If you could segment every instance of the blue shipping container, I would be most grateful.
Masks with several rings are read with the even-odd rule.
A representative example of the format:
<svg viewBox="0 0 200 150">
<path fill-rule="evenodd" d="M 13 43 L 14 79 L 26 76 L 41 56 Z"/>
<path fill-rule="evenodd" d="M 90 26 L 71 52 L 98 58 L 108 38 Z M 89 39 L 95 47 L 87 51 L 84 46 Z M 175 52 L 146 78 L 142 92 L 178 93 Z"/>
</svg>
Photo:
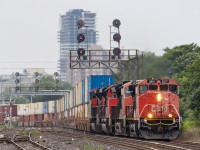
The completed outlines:
<svg viewBox="0 0 200 150">
<path fill-rule="evenodd" d="M 88 87 L 87 91 L 88 93 L 88 97 L 90 100 L 90 96 L 89 91 L 93 90 L 91 89 L 100 88 L 106 86 L 108 86 L 114 84 L 114 77 L 111 75 L 94 75 L 87 77 L 88 79 Z"/>
<path fill-rule="evenodd" d="M 46 102 L 43 102 L 43 111 L 45 114 L 48 113 L 48 101 L 44 101 Z"/>
<path fill-rule="evenodd" d="M 82 80 L 82 103 L 86 102 L 85 101 L 85 80 Z"/>
</svg>

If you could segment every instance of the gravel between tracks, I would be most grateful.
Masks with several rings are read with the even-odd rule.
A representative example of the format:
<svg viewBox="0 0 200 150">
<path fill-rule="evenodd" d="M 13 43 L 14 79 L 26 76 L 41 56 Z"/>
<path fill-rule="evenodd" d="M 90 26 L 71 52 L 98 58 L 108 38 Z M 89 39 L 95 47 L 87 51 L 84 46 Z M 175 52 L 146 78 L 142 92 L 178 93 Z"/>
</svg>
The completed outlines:
<svg viewBox="0 0 200 150">
<path fill-rule="evenodd" d="M 83 138 L 84 139 L 69 137 L 67 135 L 65 136 L 55 135 L 49 132 L 46 132 L 38 136 L 34 136 L 32 139 L 37 142 L 53 150 L 83 150 L 84 148 L 87 150 L 87 148 L 93 150 L 97 149 L 102 150 L 123 150 L 118 148 L 117 148 L 111 145 L 105 145 L 98 142 L 87 140 L 89 139 Z"/>
<path fill-rule="evenodd" d="M 86 138 L 81 139 L 79 138 L 74 138 L 70 136 L 66 135 L 64 136 L 53 134 L 50 132 L 43 132 L 45 133 L 41 133 L 38 135 L 34 135 L 32 136 L 32 140 L 41 144 L 51 149 L 52 150 L 92 150 L 124 150 L 126 149 L 122 149 L 112 146 L 114 145 L 107 145 L 94 141 L 92 141 Z M 11 144 L 8 144 L 5 142 L 1 143 L 0 144 L 0 150 L 16 150 L 18 149 Z M 8 136 L 11 138 L 17 131 L 19 129 L 12 129 L 14 130 L 9 130 L 1 132 L 0 133 Z"/>
</svg>

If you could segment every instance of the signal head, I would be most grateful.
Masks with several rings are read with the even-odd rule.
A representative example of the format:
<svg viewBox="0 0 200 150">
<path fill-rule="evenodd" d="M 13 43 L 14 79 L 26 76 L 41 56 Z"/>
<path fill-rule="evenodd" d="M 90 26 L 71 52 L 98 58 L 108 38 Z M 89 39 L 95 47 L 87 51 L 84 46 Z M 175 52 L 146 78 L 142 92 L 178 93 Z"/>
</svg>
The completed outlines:
<svg viewBox="0 0 200 150">
<path fill-rule="evenodd" d="M 85 39 L 85 38 L 84 34 L 78 34 L 77 39 L 79 43 L 83 42 Z"/>
<path fill-rule="evenodd" d="M 35 84 L 38 84 L 39 82 L 39 80 L 37 78 L 35 81 Z"/>
<path fill-rule="evenodd" d="M 17 85 L 15 88 L 15 91 L 19 91 L 20 89 Z"/>
<path fill-rule="evenodd" d="M 54 76 L 58 76 L 59 75 L 58 72 L 54 72 Z"/>
<path fill-rule="evenodd" d="M 78 29 L 82 28 L 85 24 L 85 22 L 81 19 L 77 21 L 77 25 Z"/>
<path fill-rule="evenodd" d="M 35 74 L 35 78 L 36 77 L 40 74 L 37 72 L 33 73 Z"/>
<path fill-rule="evenodd" d="M 115 33 L 113 36 L 113 40 L 117 42 L 119 42 L 121 39 L 121 35 L 119 33 Z"/>
<path fill-rule="evenodd" d="M 85 54 L 85 50 L 82 48 L 78 48 L 78 51 L 77 52 L 79 56 L 84 56 Z"/>
<path fill-rule="evenodd" d="M 16 77 L 19 76 L 19 72 L 16 72 L 15 75 Z"/>
<path fill-rule="evenodd" d="M 113 53 L 115 56 L 119 56 L 121 53 L 121 52 L 120 48 L 115 48 L 113 49 Z"/>
<path fill-rule="evenodd" d="M 113 25 L 114 27 L 119 28 L 119 27 L 121 24 L 120 20 L 116 19 L 114 20 L 113 21 Z"/>
</svg>

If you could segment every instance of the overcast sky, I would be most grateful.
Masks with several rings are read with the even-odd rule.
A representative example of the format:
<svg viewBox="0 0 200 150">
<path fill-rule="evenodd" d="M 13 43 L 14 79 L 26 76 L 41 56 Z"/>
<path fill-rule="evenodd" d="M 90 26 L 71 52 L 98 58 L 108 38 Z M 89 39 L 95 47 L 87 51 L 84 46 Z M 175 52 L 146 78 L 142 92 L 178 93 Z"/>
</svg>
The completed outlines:
<svg viewBox="0 0 200 150">
<path fill-rule="evenodd" d="M 127 49 L 138 49 L 142 51 L 151 51 L 159 55 L 163 54 L 163 49 L 167 46 L 171 48 L 177 45 L 193 43 L 196 43 L 200 45 L 200 0 L 0 0 L 0 74 L 10 74 L 15 71 L 22 72 L 22 68 L 31 68 L 33 67 L 46 68 L 47 72 L 52 73 L 57 70 L 57 63 L 59 52 L 59 44 L 57 41 L 57 33 L 59 30 L 59 15 L 64 14 L 71 9 L 82 9 L 96 13 L 97 13 L 97 28 L 100 37 L 99 44 L 103 46 L 105 49 L 109 49 L 109 27 L 114 19 L 118 18 L 121 22 L 120 32 L 122 37 L 121 46 Z"/>
</svg>

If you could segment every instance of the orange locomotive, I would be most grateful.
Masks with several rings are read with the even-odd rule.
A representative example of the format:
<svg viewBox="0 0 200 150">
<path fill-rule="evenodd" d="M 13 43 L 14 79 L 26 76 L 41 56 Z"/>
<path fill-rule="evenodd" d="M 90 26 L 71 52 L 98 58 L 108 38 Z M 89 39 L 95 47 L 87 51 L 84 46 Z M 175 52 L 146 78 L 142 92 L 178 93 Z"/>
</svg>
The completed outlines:
<svg viewBox="0 0 200 150">
<path fill-rule="evenodd" d="M 178 84 L 171 79 L 144 79 L 146 80 L 136 81 L 135 83 L 131 81 L 124 84 L 114 85 L 97 89 L 90 91 L 91 97 L 91 110 L 92 114 L 90 120 L 90 130 L 97 132 L 110 134 L 131 136 L 143 138 L 148 139 L 175 139 L 178 135 L 180 131 L 179 99 L 178 92 Z"/>
</svg>

